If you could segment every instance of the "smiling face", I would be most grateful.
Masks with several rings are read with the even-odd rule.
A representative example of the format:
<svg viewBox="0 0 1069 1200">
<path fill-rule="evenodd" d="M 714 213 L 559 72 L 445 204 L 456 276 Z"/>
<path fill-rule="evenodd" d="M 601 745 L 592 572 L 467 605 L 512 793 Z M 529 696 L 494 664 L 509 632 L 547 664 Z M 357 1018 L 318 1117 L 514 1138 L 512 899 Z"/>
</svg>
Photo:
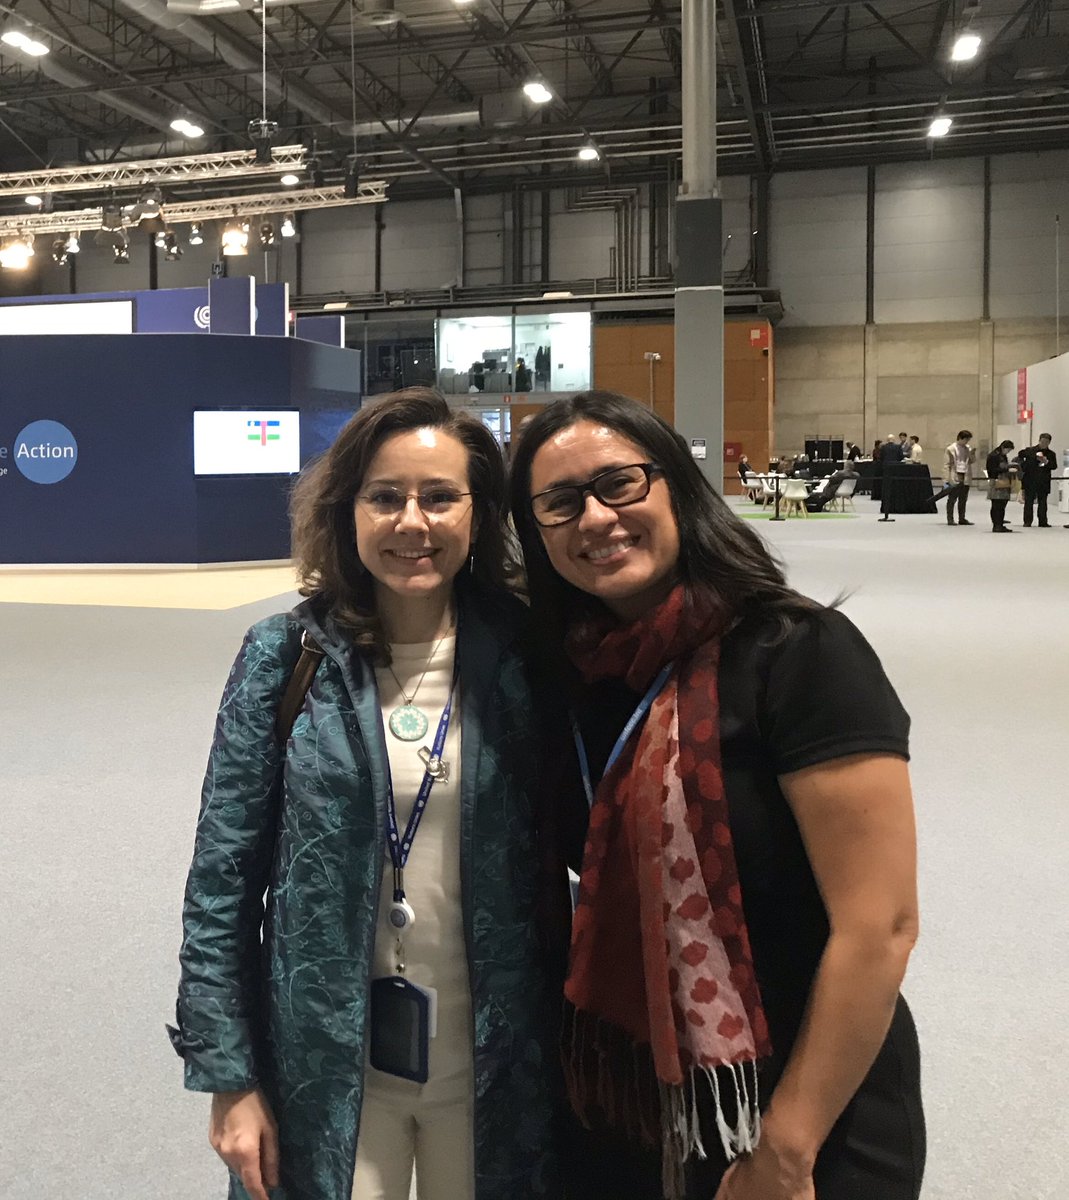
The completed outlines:
<svg viewBox="0 0 1069 1200">
<path fill-rule="evenodd" d="M 552 565 L 567 582 L 604 602 L 621 620 L 634 620 L 666 596 L 675 582 L 681 541 L 667 483 L 662 475 L 654 474 L 647 498 L 622 508 L 612 508 L 588 493 L 581 515 L 570 523 L 538 530 Z M 581 420 L 549 438 L 532 457 L 530 486 L 531 496 L 560 485 L 585 484 L 595 476 L 613 468 L 650 461 L 650 452 L 606 426 Z"/>
<path fill-rule="evenodd" d="M 439 487 L 444 494 L 470 492 L 468 452 L 460 441 L 440 429 L 424 428 L 394 434 L 384 440 L 369 465 L 354 508 L 357 553 L 375 580 L 376 602 L 380 613 L 394 606 L 447 607 L 455 578 L 467 559 L 476 530 L 471 496 L 464 496 L 449 512 L 429 516 L 423 513 L 414 498 L 406 500 L 403 510 L 397 515 L 379 515 L 365 498 L 394 491 L 411 496 Z"/>
</svg>

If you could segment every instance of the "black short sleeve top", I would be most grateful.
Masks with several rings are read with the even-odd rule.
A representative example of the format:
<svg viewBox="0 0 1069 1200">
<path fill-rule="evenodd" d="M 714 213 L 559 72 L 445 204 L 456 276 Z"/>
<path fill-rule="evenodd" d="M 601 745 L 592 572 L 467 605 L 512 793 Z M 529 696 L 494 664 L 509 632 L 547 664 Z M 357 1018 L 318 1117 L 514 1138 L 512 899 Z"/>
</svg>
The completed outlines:
<svg viewBox="0 0 1069 1200">
<path fill-rule="evenodd" d="M 794 1039 L 828 932 L 827 916 L 794 818 L 777 777 L 838 758 L 861 753 L 888 754 L 908 759 L 909 719 L 871 646 L 848 618 L 836 610 L 821 610 L 797 619 L 786 636 L 776 637 L 776 625 L 754 618 L 741 620 L 723 639 L 719 675 L 720 735 L 726 794 L 743 898 L 756 969 L 778 1063 L 782 1064 Z M 615 740 L 639 698 L 618 681 L 608 681 L 590 688 L 578 713 L 594 779 L 598 779 Z M 586 802 L 571 841 L 573 854 L 585 833 Z"/>
</svg>

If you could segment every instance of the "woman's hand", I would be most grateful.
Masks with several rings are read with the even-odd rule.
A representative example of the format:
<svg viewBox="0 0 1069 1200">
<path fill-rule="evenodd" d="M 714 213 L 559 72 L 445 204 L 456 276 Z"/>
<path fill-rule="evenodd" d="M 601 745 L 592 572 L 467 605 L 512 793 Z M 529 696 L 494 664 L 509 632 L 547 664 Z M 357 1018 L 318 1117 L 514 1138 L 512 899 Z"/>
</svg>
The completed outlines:
<svg viewBox="0 0 1069 1200">
<path fill-rule="evenodd" d="M 213 1094 L 209 1135 L 210 1144 L 226 1164 L 240 1179 L 251 1200 L 269 1200 L 268 1189 L 279 1185 L 279 1151 L 277 1126 L 266 1100 L 258 1089 L 244 1091 Z"/>
<path fill-rule="evenodd" d="M 728 1168 L 715 1195 L 714 1200 L 816 1200 L 811 1170 L 789 1156 L 778 1153 L 773 1143 L 763 1138 L 753 1154 L 738 1159 Z"/>
</svg>

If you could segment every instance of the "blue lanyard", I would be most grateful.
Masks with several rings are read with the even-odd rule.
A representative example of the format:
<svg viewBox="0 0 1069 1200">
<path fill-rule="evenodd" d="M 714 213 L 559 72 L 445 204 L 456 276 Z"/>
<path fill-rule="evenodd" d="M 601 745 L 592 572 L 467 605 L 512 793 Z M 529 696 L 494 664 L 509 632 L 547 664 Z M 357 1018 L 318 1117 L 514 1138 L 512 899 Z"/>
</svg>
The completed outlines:
<svg viewBox="0 0 1069 1200">
<path fill-rule="evenodd" d="M 642 698 L 617 739 L 606 763 L 602 777 L 608 774 L 619 758 L 631 736 L 647 716 L 656 698 L 665 686 L 674 664 L 669 662 L 661 670 Z M 592 807 L 594 802 L 594 791 L 586 748 L 574 712 L 571 719 L 573 733 L 588 807 Z"/>
<path fill-rule="evenodd" d="M 394 902 L 404 901 L 403 874 L 415 836 L 437 775 L 426 769 L 402 838 L 399 833 L 392 779 L 387 755 L 386 765 L 387 781 L 386 812 L 387 816 L 388 849 L 394 872 Z M 451 716 L 451 712 L 457 680 L 457 673 L 455 669 L 449 697 L 441 715 L 431 752 L 431 762 L 441 761 Z"/>
</svg>

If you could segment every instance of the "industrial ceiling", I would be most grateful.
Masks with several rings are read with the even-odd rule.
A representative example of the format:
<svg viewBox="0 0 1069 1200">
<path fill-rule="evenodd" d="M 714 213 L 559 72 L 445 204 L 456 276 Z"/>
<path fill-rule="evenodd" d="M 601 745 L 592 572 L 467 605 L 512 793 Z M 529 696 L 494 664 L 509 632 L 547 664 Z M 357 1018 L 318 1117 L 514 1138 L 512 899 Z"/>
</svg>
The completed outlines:
<svg viewBox="0 0 1069 1200">
<path fill-rule="evenodd" d="M 270 140 L 279 147 L 305 144 L 305 166 L 318 186 L 339 187 L 347 174 L 386 182 L 392 197 L 672 179 L 678 175 L 681 143 L 681 3 L 677 0 L 314 0 L 298 3 L 251 0 L 4 0 L 0 5 L 0 173 L 238 151 L 250 148 L 250 124 L 266 120 Z M 722 0 L 718 7 L 718 169 L 723 176 L 1069 146 L 1069 0 L 845 0 Z M 179 201 L 265 190 L 262 172 L 242 180 L 193 174 L 170 187 Z M 951 44 L 965 30 L 983 39 L 973 61 L 951 62 Z M 937 140 L 926 136 L 934 115 L 951 117 L 950 133 Z M 523 85 L 539 82 L 552 97 L 539 105 L 523 94 Z M 0 190 L 0 214 L 16 212 L 23 199 Z M 176 117 L 204 130 L 198 138 L 173 131 Z M 79 207 L 102 197 L 80 192 Z"/>
</svg>

